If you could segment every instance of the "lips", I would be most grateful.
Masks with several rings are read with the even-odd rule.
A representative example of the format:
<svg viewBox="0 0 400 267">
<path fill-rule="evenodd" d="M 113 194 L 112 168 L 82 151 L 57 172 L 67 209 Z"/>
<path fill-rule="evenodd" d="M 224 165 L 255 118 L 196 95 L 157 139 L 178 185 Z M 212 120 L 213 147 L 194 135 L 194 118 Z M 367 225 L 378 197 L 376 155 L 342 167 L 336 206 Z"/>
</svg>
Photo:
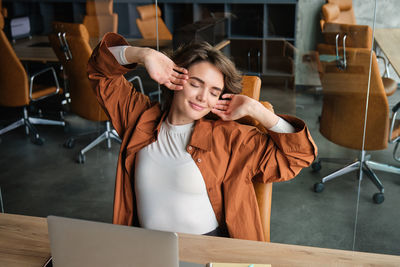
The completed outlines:
<svg viewBox="0 0 400 267">
<path fill-rule="evenodd" d="M 201 111 L 205 109 L 206 108 L 202 106 L 189 101 L 189 106 L 190 104 L 191 108 L 197 111 Z"/>
</svg>

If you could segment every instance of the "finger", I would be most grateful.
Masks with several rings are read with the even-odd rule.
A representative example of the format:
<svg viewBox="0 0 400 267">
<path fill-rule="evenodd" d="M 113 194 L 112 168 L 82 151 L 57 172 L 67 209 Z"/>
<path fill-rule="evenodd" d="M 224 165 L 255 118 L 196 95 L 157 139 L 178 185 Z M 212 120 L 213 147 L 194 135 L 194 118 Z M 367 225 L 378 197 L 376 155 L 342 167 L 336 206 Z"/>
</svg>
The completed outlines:
<svg viewBox="0 0 400 267">
<path fill-rule="evenodd" d="M 224 94 L 223 93 L 222 98 L 226 99 L 230 98 L 228 99 L 232 99 L 234 95 L 235 94 L 231 94 L 225 93 L 227 94 Z"/>
<path fill-rule="evenodd" d="M 229 114 L 226 113 L 226 112 L 218 110 L 219 109 L 212 109 L 211 112 L 215 114 L 221 118 L 221 119 L 225 121 L 230 120 L 231 120 Z"/>
<path fill-rule="evenodd" d="M 164 82 L 164 86 L 165 86 L 170 89 L 173 90 L 182 90 L 183 88 L 183 86 L 182 85 L 178 85 L 170 82 L 166 82 L 165 84 Z"/>
<path fill-rule="evenodd" d="M 187 80 L 189 77 L 187 74 L 182 74 L 174 71 L 171 75 L 176 78 L 181 79 Z"/>
<path fill-rule="evenodd" d="M 222 110 L 226 111 L 227 110 L 229 106 L 228 105 L 224 105 L 216 104 L 214 108 L 219 109 L 217 110 Z"/>
<path fill-rule="evenodd" d="M 231 102 L 231 100 L 219 100 L 218 99 L 217 104 L 224 105 L 229 105 Z"/>
<path fill-rule="evenodd" d="M 182 85 L 186 83 L 187 81 L 188 80 L 172 77 L 171 77 L 169 81 L 170 82 L 176 85 Z"/>
<path fill-rule="evenodd" d="M 188 73 L 187 69 L 180 67 L 176 65 L 174 65 L 173 69 L 181 73 L 186 74 Z"/>
</svg>

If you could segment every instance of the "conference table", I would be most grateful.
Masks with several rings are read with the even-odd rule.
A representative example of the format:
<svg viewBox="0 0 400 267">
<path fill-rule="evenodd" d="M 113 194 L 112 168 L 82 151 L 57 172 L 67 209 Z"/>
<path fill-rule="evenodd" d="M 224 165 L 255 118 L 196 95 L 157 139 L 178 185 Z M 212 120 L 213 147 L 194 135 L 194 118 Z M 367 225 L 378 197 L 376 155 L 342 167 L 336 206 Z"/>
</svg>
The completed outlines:
<svg viewBox="0 0 400 267">
<path fill-rule="evenodd" d="M 396 72 L 400 77 L 400 51 L 399 47 L 400 41 L 400 28 L 383 28 L 379 29 L 375 29 L 374 38 L 377 44 L 385 55 Z"/>
<path fill-rule="evenodd" d="M 34 61 L 41 62 L 45 63 L 58 62 L 58 59 L 55 54 L 50 44 L 47 36 L 33 36 L 30 38 L 28 38 L 17 40 L 13 45 L 14 50 L 18 58 L 23 61 Z M 133 46 L 148 47 L 156 48 L 156 40 L 142 39 L 138 39 L 128 38 L 127 40 L 129 44 Z M 159 45 L 160 49 L 165 49 L 172 48 L 172 40 L 159 40 Z M 99 43 L 100 39 L 96 38 L 90 38 L 89 43 L 92 48 L 93 48 Z"/>
<path fill-rule="evenodd" d="M 400 266 L 400 256 L 377 254 L 331 249 L 273 243 L 260 242 L 236 239 L 178 233 L 179 241 L 179 256 L 181 261 L 193 262 L 203 264 L 210 262 L 268 263 L 274 266 Z M 0 266 L 15 267 L 24 266 L 41 267 L 50 256 L 50 251 L 46 218 L 0 213 Z"/>
<path fill-rule="evenodd" d="M 17 40 L 13 45 L 14 50 L 18 58 L 22 61 L 32 61 L 46 63 L 55 63 L 59 61 L 50 45 L 49 41 L 47 36 L 32 36 L 30 39 L 26 38 L 25 39 Z M 127 38 L 128 43 L 133 46 L 144 47 L 150 47 L 155 49 L 157 46 L 156 40 L 150 39 L 145 39 Z M 159 49 L 162 50 L 172 49 L 172 40 L 159 40 Z M 230 41 L 228 40 L 224 40 L 213 46 L 219 50 L 229 45 Z M 90 38 L 89 43 L 93 49 L 98 43 L 101 40 L 97 38 Z"/>
</svg>

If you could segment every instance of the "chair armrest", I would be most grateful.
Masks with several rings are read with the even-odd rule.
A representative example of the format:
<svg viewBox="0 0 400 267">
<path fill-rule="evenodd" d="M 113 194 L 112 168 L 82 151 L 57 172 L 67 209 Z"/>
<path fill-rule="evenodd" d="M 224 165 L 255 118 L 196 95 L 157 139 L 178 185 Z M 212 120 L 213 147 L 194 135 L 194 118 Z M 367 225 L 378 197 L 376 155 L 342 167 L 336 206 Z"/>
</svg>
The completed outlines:
<svg viewBox="0 0 400 267">
<path fill-rule="evenodd" d="M 138 82 L 141 93 L 144 94 L 144 91 L 141 79 L 139 76 L 134 76 L 130 78 L 129 77 L 128 81 L 131 82 L 135 80 L 139 81 Z"/>
<path fill-rule="evenodd" d="M 389 143 L 394 143 L 399 141 L 400 140 L 400 136 L 398 136 L 394 138 L 392 138 L 393 132 L 395 130 L 394 128 L 399 125 L 396 125 L 396 122 L 397 114 L 400 108 L 400 102 L 398 102 L 392 109 L 393 114 L 392 117 L 390 125 L 389 138 Z"/>
<path fill-rule="evenodd" d="M 293 59 L 295 54 L 297 50 L 295 46 L 294 46 L 289 42 L 286 41 L 285 44 L 285 55 Z"/>
<path fill-rule="evenodd" d="M 29 96 L 30 100 L 35 101 L 41 100 L 42 99 L 59 93 L 60 89 L 59 83 L 57 77 L 55 70 L 53 67 L 49 67 L 40 71 L 35 73 L 36 74 L 31 75 L 30 79 Z M 51 71 L 53 75 L 54 80 L 56 85 L 56 91 L 50 94 L 34 99 L 32 98 L 33 88 L 34 81 L 36 77 L 50 71 Z"/>
<path fill-rule="evenodd" d="M 400 102 L 398 102 L 392 109 L 393 113 L 395 113 L 399 110 L 400 106 Z"/>
<path fill-rule="evenodd" d="M 383 77 L 389 77 L 389 64 L 386 59 L 385 57 L 381 56 L 377 56 L 379 55 L 376 56 L 378 60 L 379 59 L 383 60 L 385 66 L 385 70 L 382 76 Z"/>
</svg>

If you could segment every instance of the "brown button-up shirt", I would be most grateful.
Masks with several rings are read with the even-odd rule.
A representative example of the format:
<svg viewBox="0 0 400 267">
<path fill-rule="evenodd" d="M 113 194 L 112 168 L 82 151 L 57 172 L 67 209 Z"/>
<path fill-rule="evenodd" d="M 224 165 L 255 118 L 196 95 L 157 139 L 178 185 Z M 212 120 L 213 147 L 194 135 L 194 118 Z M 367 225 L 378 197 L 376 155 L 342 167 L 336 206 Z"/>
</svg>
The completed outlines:
<svg viewBox="0 0 400 267">
<path fill-rule="evenodd" d="M 227 229 L 230 237 L 237 238 L 263 241 L 262 227 L 255 194 L 252 182 L 256 181 L 265 183 L 289 180 L 297 175 L 301 169 L 309 165 L 315 158 L 317 149 L 303 121 L 290 116 L 281 116 L 295 127 L 296 133 L 276 133 L 271 131 L 264 133 L 252 126 L 240 124 L 234 121 L 211 120 L 203 119 L 196 121 L 191 138 L 186 150 L 192 157 L 199 169 L 204 179 L 208 195 L 218 222 L 220 226 Z M 138 151 L 156 140 L 160 129 L 161 123 L 166 118 L 166 112 L 162 112 L 158 103 L 150 103 L 149 98 L 133 89 L 131 84 L 122 76 L 136 65 L 120 66 L 107 47 L 128 44 L 125 40 L 117 34 L 108 33 L 94 50 L 88 65 L 89 78 L 100 103 L 110 118 L 112 123 L 122 140 L 117 169 L 115 190 L 113 223 L 138 226 L 134 185 L 135 164 L 135 158 Z"/>
</svg>

